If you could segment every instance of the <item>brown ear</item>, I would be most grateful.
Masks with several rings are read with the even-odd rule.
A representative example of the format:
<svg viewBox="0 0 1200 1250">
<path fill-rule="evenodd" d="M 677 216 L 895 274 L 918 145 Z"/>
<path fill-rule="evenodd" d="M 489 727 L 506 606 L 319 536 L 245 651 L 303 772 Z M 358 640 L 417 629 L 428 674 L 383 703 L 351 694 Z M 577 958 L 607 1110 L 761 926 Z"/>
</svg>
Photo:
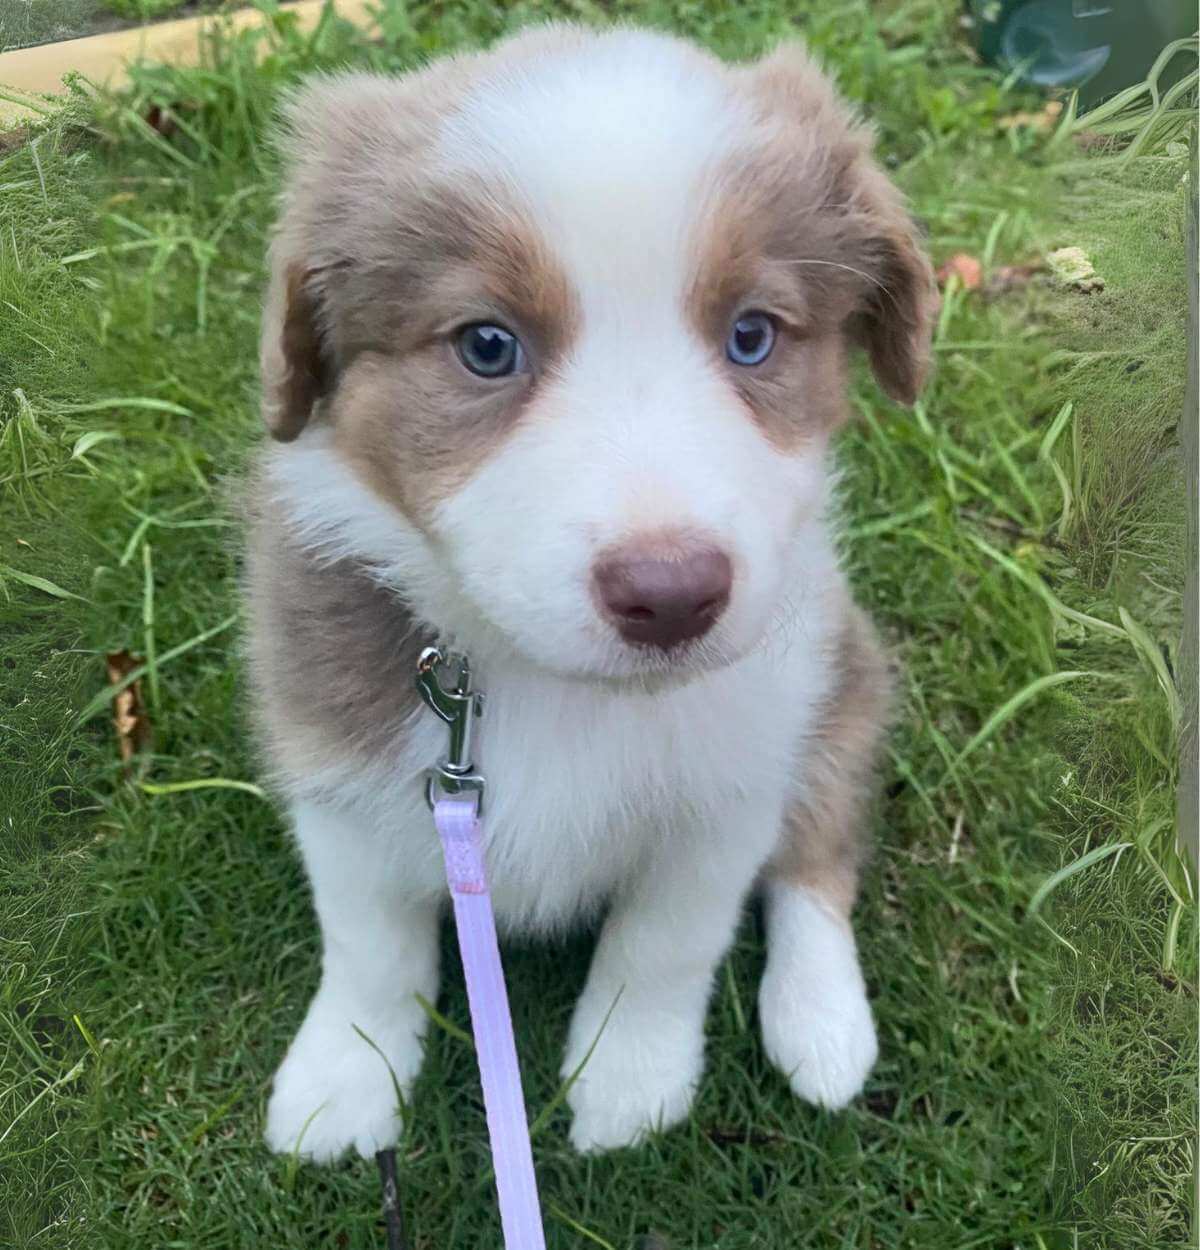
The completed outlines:
<svg viewBox="0 0 1200 1250">
<path fill-rule="evenodd" d="M 936 289 L 931 266 L 918 241 L 916 229 L 896 188 L 865 155 L 848 174 L 853 181 L 849 198 L 859 213 L 860 247 L 871 282 L 859 311 L 851 318 L 850 335 L 865 349 L 880 386 L 890 397 L 907 406 L 916 401 L 928 372 L 932 321 L 936 305 Z"/>
<path fill-rule="evenodd" d="M 328 362 L 324 359 L 318 317 L 318 302 L 313 286 L 313 275 L 297 264 L 280 259 L 274 265 L 264 311 L 260 349 L 263 417 L 272 437 L 284 442 L 294 440 L 305 427 L 328 388 Z"/>
<path fill-rule="evenodd" d="M 740 71 L 760 109 L 777 127 L 776 134 L 793 170 L 794 204 L 804 204 L 810 233 L 818 227 L 831 239 L 829 260 L 862 277 L 864 286 L 847 326 L 851 338 L 866 350 L 878 381 L 888 394 L 906 405 L 916 400 L 927 369 L 935 290 L 931 268 L 918 242 L 917 232 L 898 191 L 870 156 L 874 137 L 836 92 L 832 83 L 799 41 L 787 41 L 757 62 Z"/>
<path fill-rule="evenodd" d="M 401 79 L 377 74 L 349 73 L 315 77 L 283 95 L 275 138 L 287 171 L 280 216 L 271 250 L 271 278 L 265 304 L 260 353 L 264 419 L 273 437 L 292 441 L 317 414 L 335 385 L 343 361 L 337 273 L 353 266 L 363 273 L 395 262 L 395 215 L 385 207 L 413 197 L 413 158 L 433 147 L 443 118 L 473 79 L 475 60 L 468 55 L 448 59 Z"/>
</svg>

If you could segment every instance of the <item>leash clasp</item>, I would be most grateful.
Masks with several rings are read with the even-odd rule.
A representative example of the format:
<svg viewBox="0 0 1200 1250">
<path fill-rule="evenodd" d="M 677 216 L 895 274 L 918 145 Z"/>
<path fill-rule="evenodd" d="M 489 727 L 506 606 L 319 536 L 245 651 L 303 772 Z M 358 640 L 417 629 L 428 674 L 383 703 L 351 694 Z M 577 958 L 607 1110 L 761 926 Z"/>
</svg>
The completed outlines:
<svg viewBox="0 0 1200 1250">
<path fill-rule="evenodd" d="M 484 699 L 482 693 L 472 692 L 469 662 L 467 655 L 432 646 L 422 650 L 417 663 L 416 685 L 423 701 L 449 728 L 449 748 L 446 756 L 427 772 L 426 799 L 432 809 L 439 794 L 454 795 L 473 793 L 478 796 L 478 803 L 481 810 L 486 779 L 475 771 L 471 756 L 472 723 L 483 713 Z"/>
</svg>

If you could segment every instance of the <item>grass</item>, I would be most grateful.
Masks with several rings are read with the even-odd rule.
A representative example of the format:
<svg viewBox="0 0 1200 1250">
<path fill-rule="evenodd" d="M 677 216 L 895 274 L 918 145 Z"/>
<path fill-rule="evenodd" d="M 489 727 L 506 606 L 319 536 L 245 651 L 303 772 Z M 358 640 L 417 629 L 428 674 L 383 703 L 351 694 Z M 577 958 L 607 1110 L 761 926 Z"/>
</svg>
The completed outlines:
<svg viewBox="0 0 1200 1250">
<path fill-rule="evenodd" d="M 6 0 L 0 7 L 0 52 L 44 42 L 75 37 L 87 30 L 100 5 L 100 0 Z"/>
<path fill-rule="evenodd" d="M 534 1141 L 552 1246 L 626 1246 L 655 1231 L 673 1247 L 1167 1247 L 1187 1244 L 1195 1109 L 1196 926 L 1191 887 L 1171 840 L 1175 734 L 1170 679 L 1180 614 L 1182 520 L 1171 434 L 1182 401 L 1183 159 L 1154 148 L 1129 166 L 1067 163 L 1033 131 L 996 124 L 1031 103 L 970 61 L 951 0 L 720 5 L 716 0 L 605 6 L 690 33 L 729 56 L 800 27 L 880 126 L 882 151 L 928 226 L 937 257 L 970 250 L 992 267 L 1083 245 L 1108 285 L 1090 297 L 1036 283 L 994 299 L 950 288 L 937 332 L 935 381 L 915 412 L 890 407 L 863 378 L 855 394 L 860 419 L 843 437 L 850 561 L 858 591 L 900 651 L 906 692 L 877 815 L 879 849 L 857 918 L 883 1051 L 864 1097 L 841 1116 L 801 1107 L 762 1057 L 753 1015 L 762 936 L 751 913 L 718 981 L 710 1019 L 710 1066 L 691 1122 L 640 1150 L 581 1160 L 566 1148 L 564 1111 L 552 1111 Z M 266 1088 L 315 982 L 316 936 L 302 876 L 275 808 L 241 783 L 255 780 L 235 645 L 237 537 L 223 491 L 257 439 L 255 350 L 262 258 L 277 173 L 263 132 L 278 88 L 307 70 L 348 61 L 393 69 L 555 11 L 595 16 L 592 5 L 429 3 L 387 8 L 374 44 L 332 20 L 302 38 L 281 18 L 257 66 L 248 39 L 217 45 L 199 70 L 141 69 L 131 94 L 73 110 L 0 159 L 0 585 L 0 824 L 0 1244 L 19 1247 L 381 1245 L 375 1169 L 356 1161 L 322 1172 L 269 1156 L 259 1142 Z M 434 1030 L 402 1148 L 401 1189 L 418 1247 L 477 1247 L 498 1241 L 473 1056 L 452 1029 Z M 555 1100 L 558 1053 L 591 946 L 583 935 L 562 948 L 518 947 L 505 952 L 532 1114 Z M 147 659 L 143 686 L 153 738 L 130 778 L 123 776 L 105 701 L 103 653 L 125 649 Z M 455 1029 L 467 1025 L 463 985 L 451 972 L 438 1008 Z M 153 103 L 176 121 L 168 135 L 144 122 Z"/>
<path fill-rule="evenodd" d="M 44 43 L 73 39 L 110 30 L 120 26 L 184 16 L 193 12 L 216 11 L 224 1 L 229 8 L 243 7 L 237 0 L 4 0 L 0 5 L 0 53 Z"/>
<path fill-rule="evenodd" d="M 180 15 L 180 11 L 197 7 L 194 0 L 107 0 L 107 8 L 113 13 L 120 17 L 132 20 L 145 21 Z M 215 4 L 202 5 L 201 8 L 216 8 Z"/>
</svg>

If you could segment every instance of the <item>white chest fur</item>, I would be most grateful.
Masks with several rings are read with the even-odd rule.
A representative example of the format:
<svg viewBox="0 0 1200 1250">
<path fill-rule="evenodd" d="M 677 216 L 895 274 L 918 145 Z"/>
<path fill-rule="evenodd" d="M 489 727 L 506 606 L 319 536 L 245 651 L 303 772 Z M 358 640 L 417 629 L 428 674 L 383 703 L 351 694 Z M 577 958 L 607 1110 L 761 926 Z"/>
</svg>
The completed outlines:
<svg viewBox="0 0 1200 1250">
<path fill-rule="evenodd" d="M 512 668 L 479 672 L 477 686 L 486 689 L 486 711 L 476 732 L 476 763 L 487 779 L 485 830 L 490 883 L 498 916 L 507 927 L 554 929 L 595 911 L 619 883 L 627 880 L 669 838 L 677 844 L 671 853 L 702 856 L 708 839 L 745 838 L 747 853 L 765 858 L 778 832 L 774 829 L 747 830 L 736 812 L 763 810 L 762 795 L 782 799 L 803 785 L 803 739 L 829 683 L 828 640 L 818 601 L 802 625 L 742 661 L 679 686 L 639 694 Z M 422 774 L 446 749 L 445 729 L 430 712 L 418 711 L 397 758 L 386 766 L 325 773 L 311 781 L 377 844 L 382 871 L 400 873 L 415 897 L 439 893 L 444 889 L 439 847 L 422 793 Z"/>
</svg>

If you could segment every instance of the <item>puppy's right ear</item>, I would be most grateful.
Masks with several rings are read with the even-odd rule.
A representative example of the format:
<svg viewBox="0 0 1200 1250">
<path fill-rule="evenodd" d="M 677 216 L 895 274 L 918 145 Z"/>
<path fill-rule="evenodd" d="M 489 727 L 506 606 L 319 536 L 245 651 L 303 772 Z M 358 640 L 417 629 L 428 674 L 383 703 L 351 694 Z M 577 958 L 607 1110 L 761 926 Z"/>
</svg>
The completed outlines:
<svg viewBox="0 0 1200 1250">
<path fill-rule="evenodd" d="M 312 273 L 294 261 L 275 256 L 265 305 L 260 350 L 263 418 L 272 436 L 282 442 L 292 441 L 301 433 L 329 388 L 330 366 L 324 354 L 319 317 L 319 303 Z"/>
</svg>

